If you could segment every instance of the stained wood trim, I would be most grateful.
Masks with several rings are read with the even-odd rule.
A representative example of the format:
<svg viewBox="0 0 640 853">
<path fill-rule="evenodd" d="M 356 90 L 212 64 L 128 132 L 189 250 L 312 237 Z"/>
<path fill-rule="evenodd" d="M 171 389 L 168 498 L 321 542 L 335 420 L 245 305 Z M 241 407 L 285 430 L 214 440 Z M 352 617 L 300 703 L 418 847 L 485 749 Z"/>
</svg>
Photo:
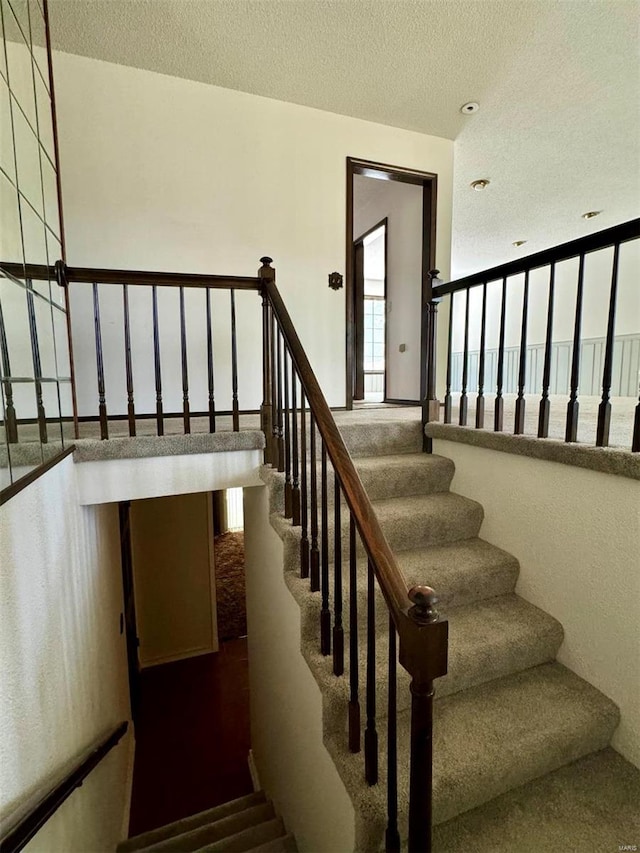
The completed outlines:
<svg viewBox="0 0 640 853">
<path fill-rule="evenodd" d="M 49 460 L 28 473 L 0 491 L 0 505 L 2 505 L 25 488 L 30 485 L 68 456 L 75 450 L 75 445 L 71 445 Z"/>
<path fill-rule="evenodd" d="M 241 276 L 208 275 L 196 273 L 182 273 L 71 267 L 64 266 L 66 282 L 85 283 L 112 284 L 145 285 L 195 287 L 219 289 L 230 289 L 260 291 L 261 285 L 259 277 Z M 56 280 L 56 271 L 54 266 L 30 264 L 1 263 L 4 271 L 19 279 L 44 280 Z"/>
<path fill-rule="evenodd" d="M 545 266 L 605 248 L 640 238 L 640 217 L 613 227 L 589 235 L 498 266 L 487 269 L 441 285 L 434 288 L 434 294 L 438 297 L 484 283 L 502 279 Z"/>
<path fill-rule="evenodd" d="M 345 276 L 345 319 L 346 323 L 345 336 L 346 351 L 345 366 L 345 402 L 347 411 L 353 409 L 355 380 L 354 292 L 353 269 L 353 248 L 355 242 L 353 236 L 353 177 L 357 175 L 418 185 L 423 187 L 422 300 L 430 295 L 430 281 L 427 274 L 435 265 L 437 202 L 437 174 L 350 157 L 346 157 L 346 245 Z M 429 210 L 427 223 L 424 210 Z M 386 396 L 386 372 L 385 374 L 385 398 Z"/>
<path fill-rule="evenodd" d="M 265 285 L 273 309 L 285 339 L 326 450 L 340 482 L 345 499 L 352 513 L 365 548 L 372 562 L 385 599 L 397 625 L 402 624 L 410 603 L 408 598 L 406 582 L 387 541 L 349 453 L 305 353 L 286 307 L 274 282 L 268 280 Z"/>
</svg>

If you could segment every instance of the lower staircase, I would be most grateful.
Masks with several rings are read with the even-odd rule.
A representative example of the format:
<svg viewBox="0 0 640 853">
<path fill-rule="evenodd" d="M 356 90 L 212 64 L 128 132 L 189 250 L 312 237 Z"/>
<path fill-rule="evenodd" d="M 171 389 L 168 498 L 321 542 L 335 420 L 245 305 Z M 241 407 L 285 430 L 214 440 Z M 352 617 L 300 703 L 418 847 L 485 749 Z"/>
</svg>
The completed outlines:
<svg viewBox="0 0 640 853">
<path fill-rule="evenodd" d="M 608 698 L 554 659 L 563 640 L 563 628 L 555 619 L 515 594 L 519 569 L 518 559 L 480 538 L 483 515 L 482 505 L 449 491 L 455 467 L 449 459 L 422 453 L 421 424 L 415 421 L 344 423 L 339 426 L 383 529 L 409 584 L 425 584 L 434 587 L 440 599 L 439 608 L 449 621 L 449 672 L 436 682 L 434 737 L 434 850 L 472 849 L 476 851 L 606 850 L 639 838 L 636 807 L 640 799 L 640 773 L 607 746 L 619 721 L 619 710 Z M 345 676 L 334 676 L 331 657 L 320 654 L 319 627 L 320 594 L 309 591 L 309 581 L 300 578 L 300 529 L 283 518 L 284 475 L 266 466 L 262 475 L 270 490 L 271 523 L 284 542 L 286 582 L 301 609 L 301 650 L 322 691 L 324 740 L 356 812 L 356 849 L 373 852 L 383 848 L 387 809 L 385 784 L 368 785 L 364 778 L 363 755 L 348 750 L 349 654 L 345 655 Z M 410 695 L 408 674 L 399 666 L 397 680 L 398 726 L 398 821 L 402 843 L 406 844 L 408 819 Z M 381 782 L 385 782 L 389 631 L 388 612 L 378 592 L 376 618 L 376 700 Z M 367 562 L 363 551 L 358 563 L 360 705 L 365 729 L 366 613 Z M 345 646 L 348 650 L 348 582 L 344 580 Z M 330 560 L 333 560 L 333 509 L 328 510 Z M 348 515 L 342 514 L 342 548 L 348 543 Z M 332 492 L 333 475 L 327 481 Z"/>
<path fill-rule="evenodd" d="M 277 816 L 271 802 L 267 800 L 263 792 L 257 792 L 136 836 L 120 843 L 117 848 L 117 853 L 186 853 L 191 850 L 200 853 L 238 853 L 245 850 L 251 853 L 296 853 L 297 849 L 293 836 L 286 832 L 282 819 Z"/>
</svg>

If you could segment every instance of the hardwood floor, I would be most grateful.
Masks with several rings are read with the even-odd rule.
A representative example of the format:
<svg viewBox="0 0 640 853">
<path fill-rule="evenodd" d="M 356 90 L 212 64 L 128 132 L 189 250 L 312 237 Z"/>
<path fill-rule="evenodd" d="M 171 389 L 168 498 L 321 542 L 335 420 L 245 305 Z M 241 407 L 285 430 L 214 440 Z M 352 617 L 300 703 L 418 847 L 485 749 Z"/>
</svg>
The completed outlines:
<svg viewBox="0 0 640 853">
<path fill-rule="evenodd" d="M 219 652 L 142 670 L 141 679 L 140 715 L 136 730 L 136 749 L 129 835 L 134 835 L 249 793 L 252 787 L 247 761 L 250 744 L 249 692 L 247 638 L 222 643 Z"/>
</svg>

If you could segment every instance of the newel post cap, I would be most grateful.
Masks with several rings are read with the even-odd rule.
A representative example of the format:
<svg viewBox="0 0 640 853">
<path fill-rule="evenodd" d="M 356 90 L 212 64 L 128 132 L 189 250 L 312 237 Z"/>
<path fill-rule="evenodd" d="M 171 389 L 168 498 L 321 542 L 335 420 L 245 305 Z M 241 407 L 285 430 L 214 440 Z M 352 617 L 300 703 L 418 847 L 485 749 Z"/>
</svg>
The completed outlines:
<svg viewBox="0 0 640 853">
<path fill-rule="evenodd" d="M 409 613 L 415 621 L 421 624 L 428 624 L 438 621 L 439 615 L 436 605 L 439 602 L 435 592 L 431 587 L 418 585 L 411 588 L 408 592 L 408 596 L 413 605 L 410 609 Z"/>
</svg>

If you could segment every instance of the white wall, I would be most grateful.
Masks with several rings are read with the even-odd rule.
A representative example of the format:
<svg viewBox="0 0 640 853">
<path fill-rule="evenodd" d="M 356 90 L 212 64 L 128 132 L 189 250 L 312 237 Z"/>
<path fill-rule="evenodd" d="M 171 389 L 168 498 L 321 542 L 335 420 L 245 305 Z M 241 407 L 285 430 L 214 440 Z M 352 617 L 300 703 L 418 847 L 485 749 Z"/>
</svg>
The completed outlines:
<svg viewBox="0 0 640 853">
<path fill-rule="evenodd" d="M 55 61 L 63 191 L 69 263 L 77 265 L 255 275 L 262 254 L 274 257 L 280 289 L 331 405 L 344 405 L 345 343 L 345 292 L 330 290 L 326 276 L 334 270 L 345 272 L 345 180 L 347 155 L 438 173 L 438 265 L 447 276 L 449 267 L 453 146 L 451 141 L 176 78 L 56 52 Z M 240 406 L 253 407 L 259 404 L 259 299 L 247 293 L 241 314 L 244 324 L 239 346 L 242 377 L 251 374 L 251 387 L 241 386 Z M 86 305 L 80 307 L 74 294 L 74 332 L 81 412 L 96 411 L 95 377 L 91 318 Z M 113 295 L 114 306 L 103 308 L 109 406 L 122 408 L 124 396 L 113 397 L 114 370 L 124 375 L 118 297 Z M 136 309 L 135 330 L 140 333 L 146 367 L 136 365 L 136 395 L 146 384 L 148 406 L 150 361 L 149 306 Z M 195 354 L 190 384 L 199 408 L 205 386 L 202 357 Z M 172 376 L 171 406 L 176 406 L 179 368 L 175 340 L 164 362 Z M 216 393 L 222 407 L 228 398 L 228 381 L 221 372 Z M 224 339 L 216 339 L 220 365 L 230 360 Z M 166 323 L 176 321 L 175 305 L 164 313 Z M 197 321 L 196 293 L 189 314 Z M 251 310 L 256 315 L 251 323 L 245 318 Z M 225 308 L 219 326 L 227 323 Z"/>
<path fill-rule="evenodd" d="M 388 218 L 387 249 L 387 397 L 393 399 L 420 400 L 420 349 L 422 270 L 422 187 L 398 182 L 383 181 L 356 175 L 354 179 L 354 240 L 386 217 Z M 400 353 L 399 346 L 406 343 L 406 350 Z"/>
<path fill-rule="evenodd" d="M 640 655 L 640 575 L 637 568 L 640 551 L 640 482 L 626 478 L 446 441 L 434 440 L 434 452 L 453 459 L 456 469 L 451 490 L 483 503 L 485 514 L 480 536 L 518 557 L 521 567 L 516 592 L 553 616 L 564 626 L 565 637 L 557 659 L 612 699 L 621 709 L 621 723 L 613 738 L 613 746 L 629 760 L 640 767 L 640 681 L 638 670 Z"/>
<path fill-rule="evenodd" d="M 137 627 L 140 641 L 139 653 L 141 666 L 150 666 L 218 650 L 213 553 L 212 515 L 209 494 L 199 493 L 136 501 L 131 503 L 130 516 Z"/>
<path fill-rule="evenodd" d="M 283 542 L 269 524 L 268 489 L 262 487 L 244 489 L 246 579 L 251 707 L 251 738 L 253 755 L 260 783 L 282 816 L 289 831 L 294 833 L 300 851 L 352 851 L 355 843 L 354 808 L 334 764 L 323 744 L 322 697 L 318 685 L 300 651 L 300 608 L 285 585 L 283 570 Z"/>
<path fill-rule="evenodd" d="M 184 494 L 260 484 L 259 470 L 263 462 L 263 452 L 259 450 L 242 450 L 211 453 L 90 461 L 76 464 L 76 475 L 78 483 L 78 499 L 81 504 L 94 504 Z"/>
<path fill-rule="evenodd" d="M 119 624 L 123 606 L 117 507 L 79 507 L 73 462 L 69 456 L 0 508 L 0 565 L 2 588 L 0 599 L 0 636 L 2 653 L 0 703 L 0 814 L 4 818 L 22 807 L 26 799 L 58 780 L 61 770 L 129 715 L 126 648 Z M 126 832 L 133 739 L 130 733 L 59 811 L 26 849 L 75 853 L 111 851 Z"/>
</svg>

